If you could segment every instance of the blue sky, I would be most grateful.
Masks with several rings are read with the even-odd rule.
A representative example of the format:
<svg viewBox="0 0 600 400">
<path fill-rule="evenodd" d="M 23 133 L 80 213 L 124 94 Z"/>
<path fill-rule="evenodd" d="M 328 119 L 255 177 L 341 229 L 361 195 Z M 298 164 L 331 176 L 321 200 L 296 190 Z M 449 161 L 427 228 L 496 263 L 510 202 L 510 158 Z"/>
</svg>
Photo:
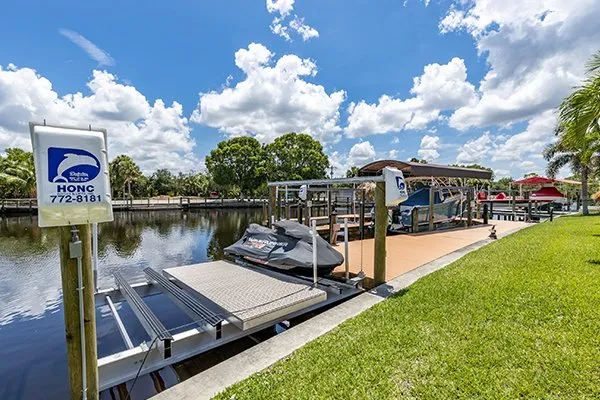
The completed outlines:
<svg viewBox="0 0 600 400">
<path fill-rule="evenodd" d="M 553 141 L 554 107 L 583 76 L 583 63 L 596 49 L 600 33 L 582 27 L 598 20 L 599 6 L 590 0 L 580 0 L 567 4 L 557 0 L 541 0 L 523 5 L 518 1 L 508 0 L 499 7 L 495 1 L 383 1 L 249 0 L 210 2 L 173 1 L 159 5 L 148 2 L 13 2 L 2 5 L 0 65 L 0 147 L 28 147 L 27 122 L 46 118 L 49 122 L 104 126 L 109 129 L 111 155 L 129 153 L 147 171 L 162 167 L 178 170 L 202 169 L 204 157 L 220 140 L 245 133 L 267 142 L 290 130 L 304 131 L 323 141 L 337 174 L 377 158 L 425 158 L 434 163 L 478 163 L 495 168 L 497 176 L 519 177 L 528 172 L 542 172 L 545 164 L 539 154 L 545 144 Z"/>
</svg>

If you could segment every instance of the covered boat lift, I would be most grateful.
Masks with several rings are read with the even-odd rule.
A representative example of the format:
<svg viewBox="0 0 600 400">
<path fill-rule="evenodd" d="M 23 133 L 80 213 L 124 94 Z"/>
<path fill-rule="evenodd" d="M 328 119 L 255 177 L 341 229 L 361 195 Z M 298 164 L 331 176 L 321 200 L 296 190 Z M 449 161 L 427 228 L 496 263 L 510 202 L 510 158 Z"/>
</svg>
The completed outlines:
<svg viewBox="0 0 600 400">
<path fill-rule="evenodd" d="M 309 191 L 306 203 L 307 216 L 304 220 L 307 225 L 311 224 L 310 211 L 311 205 L 310 194 L 317 191 L 329 193 L 328 212 L 330 239 L 337 216 L 331 213 L 331 191 L 339 190 L 334 185 L 346 184 L 353 185 L 370 182 L 375 183 L 374 260 L 374 284 L 378 285 L 385 282 L 386 272 L 386 240 L 388 215 L 385 200 L 386 186 L 383 171 L 386 167 L 395 168 L 402 172 L 407 183 L 419 181 L 427 182 L 431 187 L 429 198 L 430 204 L 434 202 L 436 192 L 440 190 L 442 185 L 456 185 L 450 188 L 467 191 L 467 226 L 472 225 L 472 214 L 471 203 L 474 198 L 473 188 L 464 186 L 462 179 L 476 179 L 491 180 L 492 172 L 487 170 L 399 161 L 395 160 L 379 160 L 366 165 L 360 169 L 358 177 L 268 182 L 270 188 L 268 210 L 266 221 L 270 224 L 281 218 L 281 193 L 286 193 L 291 190 L 296 191 L 303 186 Z M 364 190 L 354 188 L 353 190 L 363 190 L 363 194 L 359 213 L 361 232 L 361 239 L 363 239 L 362 230 L 364 226 Z M 431 231 L 435 230 L 433 207 L 429 207 L 429 227 Z M 417 223 L 413 230 L 418 232 L 418 219 Z"/>
</svg>

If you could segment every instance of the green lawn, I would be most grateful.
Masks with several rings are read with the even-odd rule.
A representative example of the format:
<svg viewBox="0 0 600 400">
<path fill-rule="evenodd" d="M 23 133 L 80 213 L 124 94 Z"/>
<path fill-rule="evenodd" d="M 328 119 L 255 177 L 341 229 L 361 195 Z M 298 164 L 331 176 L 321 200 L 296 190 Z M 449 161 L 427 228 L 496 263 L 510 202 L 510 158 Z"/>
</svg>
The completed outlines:
<svg viewBox="0 0 600 400">
<path fill-rule="evenodd" d="M 524 230 L 469 254 L 451 265 L 418 281 L 404 292 L 377 305 L 295 352 L 290 357 L 230 388 L 218 397 L 224 399 L 297 399 L 330 398 L 334 399 L 441 398 L 600 398 L 600 216 L 585 217 L 565 217 Z"/>
</svg>

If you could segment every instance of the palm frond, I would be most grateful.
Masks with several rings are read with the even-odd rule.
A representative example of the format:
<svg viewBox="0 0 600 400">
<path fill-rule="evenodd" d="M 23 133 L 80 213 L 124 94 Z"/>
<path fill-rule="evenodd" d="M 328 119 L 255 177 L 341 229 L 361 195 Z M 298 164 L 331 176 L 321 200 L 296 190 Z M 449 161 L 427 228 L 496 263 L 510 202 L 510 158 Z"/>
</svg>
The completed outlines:
<svg viewBox="0 0 600 400">
<path fill-rule="evenodd" d="M 586 72 L 589 76 L 597 72 L 600 72 L 600 50 L 594 54 L 592 55 L 586 64 Z"/>
<path fill-rule="evenodd" d="M 557 175 L 561 168 L 573 163 L 574 159 L 573 154 L 564 153 L 566 154 L 561 154 L 556 156 L 549 161 L 546 168 L 546 172 L 549 177 L 554 177 Z"/>
</svg>

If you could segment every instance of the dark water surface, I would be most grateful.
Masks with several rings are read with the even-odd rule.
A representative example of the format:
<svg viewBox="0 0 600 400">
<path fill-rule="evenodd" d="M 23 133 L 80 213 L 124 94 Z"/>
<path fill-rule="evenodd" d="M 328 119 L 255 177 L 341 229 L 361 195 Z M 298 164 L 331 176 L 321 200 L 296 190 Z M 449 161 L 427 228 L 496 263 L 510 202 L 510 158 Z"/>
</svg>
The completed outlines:
<svg viewBox="0 0 600 400">
<path fill-rule="evenodd" d="M 0 399 L 57 399 L 68 398 L 68 383 L 57 231 L 51 228 L 39 229 L 36 217 L 13 217 L 0 220 Z M 115 222 L 99 225 L 99 261 L 98 280 L 100 288 L 113 286 L 112 272 L 119 271 L 130 283 L 144 280 L 143 268 L 150 267 L 159 270 L 166 268 L 223 258 L 223 248 L 239 239 L 248 225 L 261 219 L 261 209 L 245 210 L 200 210 L 196 212 L 163 211 L 155 212 L 115 213 Z M 160 376 L 143 376 L 136 385 L 133 398 L 144 398 L 158 391 L 161 385 L 169 386 L 227 357 L 229 353 L 235 354 L 237 348 L 249 347 L 248 343 L 238 342 L 219 352 L 196 358 L 160 372 Z M 107 306 L 98 310 L 98 344 L 100 357 L 123 348 L 115 326 L 110 320 Z M 123 387 L 102 393 L 102 398 L 123 398 Z M 143 330 L 138 327 L 130 332 L 135 343 L 144 340 Z M 177 326 L 184 319 L 174 314 L 171 321 L 163 321 L 167 327 Z M 160 296 L 154 296 L 149 304 L 155 311 L 161 307 Z M 124 320 L 132 318 L 131 311 L 122 306 L 119 311 Z"/>
</svg>

